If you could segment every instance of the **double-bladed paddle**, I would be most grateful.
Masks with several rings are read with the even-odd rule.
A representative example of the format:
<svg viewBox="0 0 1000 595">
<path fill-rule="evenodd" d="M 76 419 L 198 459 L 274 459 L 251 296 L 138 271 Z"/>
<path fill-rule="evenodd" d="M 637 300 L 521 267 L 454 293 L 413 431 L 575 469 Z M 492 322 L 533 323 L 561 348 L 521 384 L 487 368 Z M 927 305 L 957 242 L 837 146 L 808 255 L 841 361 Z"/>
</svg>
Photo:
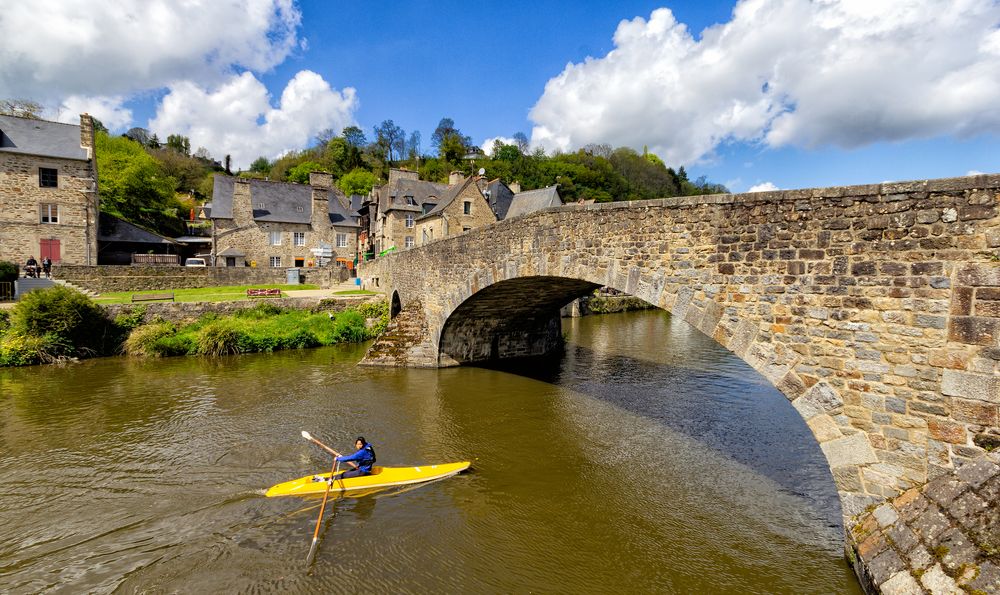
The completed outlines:
<svg viewBox="0 0 1000 595">
<path fill-rule="evenodd" d="M 314 443 L 328 452 L 335 456 L 341 456 L 341 454 L 326 445 L 315 438 L 308 432 L 303 430 L 301 434 L 305 439 L 310 441 Z M 353 468 L 358 468 L 358 466 L 355 462 L 347 461 Z"/>
</svg>

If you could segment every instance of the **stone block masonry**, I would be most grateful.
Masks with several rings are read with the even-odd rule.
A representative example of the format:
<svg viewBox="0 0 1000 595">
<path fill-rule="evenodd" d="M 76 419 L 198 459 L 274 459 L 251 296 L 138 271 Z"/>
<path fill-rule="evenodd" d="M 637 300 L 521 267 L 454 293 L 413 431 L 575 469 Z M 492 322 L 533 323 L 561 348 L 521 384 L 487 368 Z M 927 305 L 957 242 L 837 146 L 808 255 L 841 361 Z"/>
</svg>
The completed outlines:
<svg viewBox="0 0 1000 595">
<path fill-rule="evenodd" d="M 214 313 L 222 316 L 235 314 L 241 311 L 254 308 L 263 303 L 279 307 L 320 312 L 338 312 L 350 307 L 354 307 L 383 300 L 383 296 L 355 296 L 338 298 L 270 298 L 266 300 L 254 300 L 219 302 L 149 302 L 141 304 L 115 304 L 104 306 L 112 319 L 121 314 L 128 314 L 138 309 L 142 309 L 144 322 L 159 320 L 170 322 L 190 322 L 207 313 Z"/>
<path fill-rule="evenodd" d="M 98 266 L 54 266 L 53 277 L 99 293 L 106 292 L 139 291 L 248 285 L 286 285 L 286 268 L 254 267 L 192 267 L 170 266 L 123 266 L 102 265 Z M 300 282 L 329 287 L 347 280 L 348 274 L 346 269 L 339 267 L 301 268 Z"/>
<path fill-rule="evenodd" d="M 687 321 L 746 361 L 785 395 L 810 427 L 826 456 L 847 517 L 977 459 L 1000 442 L 1000 220 L 1000 174 L 952 179 L 559 207 L 491 225 L 362 264 L 360 274 L 368 288 L 398 295 L 401 307 L 395 328 L 420 329 L 401 341 L 384 340 L 391 350 L 380 354 L 378 342 L 368 358 L 370 363 L 418 366 L 452 365 L 551 347 L 548 326 L 560 307 L 602 285 L 628 293 Z M 421 325 L 405 325 L 407 317 L 418 317 Z"/>
</svg>

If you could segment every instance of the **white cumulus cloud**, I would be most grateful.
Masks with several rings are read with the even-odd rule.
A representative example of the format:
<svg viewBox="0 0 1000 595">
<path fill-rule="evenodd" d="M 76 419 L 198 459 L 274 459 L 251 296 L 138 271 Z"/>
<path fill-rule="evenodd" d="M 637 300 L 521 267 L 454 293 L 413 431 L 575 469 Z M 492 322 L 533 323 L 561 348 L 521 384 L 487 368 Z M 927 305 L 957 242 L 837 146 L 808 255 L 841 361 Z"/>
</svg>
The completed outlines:
<svg viewBox="0 0 1000 595">
<path fill-rule="evenodd" d="M 132 114 L 131 110 L 123 106 L 125 98 L 121 96 L 106 97 L 106 96 L 89 97 L 73 95 L 62 100 L 55 117 L 57 121 L 69 123 L 79 123 L 79 114 L 88 113 L 96 118 L 112 132 L 120 132 L 127 128 L 132 121 Z"/>
<path fill-rule="evenodd" d="M 530 114 L 535 124 L 531 141 L 549 149 L 571 150 L 595 141 L 637 147 L 645 145 L 674 165 L 707 159 L 719 145 L 728 142 L 758 142 L 774 147 L 786 145 L 855 147 L 875 142 L 946 135 L 966 136 L 1000 129 L 1000 3 L 990 0 L 739 0 L 728 22 L 708 27 L 697 38 L 667 9 L 654 10 L 650 17 L 621 22 L 614 35 L 614 49 L 605 56 L 569 65 L 549 82 Z"/>
<path fill-rule="evenodd" d="M 506 145 L 517 145 L 517 141 L 511 138 L 498 136 L 491 138 L 486 138 L 480 146 L 487 156 L 492 156 L 493 146 L 497 140 Z"/>
<path fill-rule="evenodd" d="M 753 186 L 746 191 L 752 193 L 756 192 L 760 192 L 775 191 L 780 190 L 780 188 L 768 180 L 767 182 L 760 183 Z"/>
<path fill-rule="evenodd" d="M 228 154 L 232 156 L 234 167 L 245 168 L 258 156 L 274 158 L 288 151 L 306 146 L 319 131 L 329 128 L 339 130 L 354 122 L 353 115 L 358 105 L 355 89 L 349 87 L 340 91 L 334 90 L 319 74 L 303 69 L 284 88 L 277 106 L 273 105 L 267 88 L 249 71 L 232 77 L 219 86 L 207 89 L 189 81 L 180 82 L 170 87 L 149 127 L 163 140 L 169 134 L 181 134 L 189 137 L 192 147 L 205 147 L 217 160 Z"/>
<path fill-rule="evenodd" d="M 291 0 L 44 0 L 5 2 L 0 17 L 0 97 L 28 97 L 47 103 L 57 103 L 69 96 L 115 96 L 162 88 L 168 81 L 191 80 L 204 84 L 217 83 L 231 75 L 233 67 L 263 72 L 284 61 L 300 44 L 297 31 L 302 15 Z"/>
</svg>

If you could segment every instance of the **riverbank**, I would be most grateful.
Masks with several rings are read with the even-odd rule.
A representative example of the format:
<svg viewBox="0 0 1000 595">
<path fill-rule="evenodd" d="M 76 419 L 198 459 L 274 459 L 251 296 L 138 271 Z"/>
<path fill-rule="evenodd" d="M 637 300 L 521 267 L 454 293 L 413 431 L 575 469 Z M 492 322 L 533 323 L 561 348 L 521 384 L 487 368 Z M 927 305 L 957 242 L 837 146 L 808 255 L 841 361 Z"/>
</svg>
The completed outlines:
<svg viewBox="0 0 1000 595">
<path fill-rule="evenodd" d="M 373 296 L 345 296 L 337 298 L 281 298 L 264 301 L 184 302 L 162 302 L 139 305 L 123 304 L 99 305 L 81 294 L 64 287 L 30 293 L 12 310 L 0 312 L 0 365 L 5 367 L 55 363 L 123 354 L 141 357 L 158 357 L 184 355 L 216 355 L 275 351 L 365 341 L 379 335 L 388 323 L 388 307 L 385 301 Z"/>
</svg>

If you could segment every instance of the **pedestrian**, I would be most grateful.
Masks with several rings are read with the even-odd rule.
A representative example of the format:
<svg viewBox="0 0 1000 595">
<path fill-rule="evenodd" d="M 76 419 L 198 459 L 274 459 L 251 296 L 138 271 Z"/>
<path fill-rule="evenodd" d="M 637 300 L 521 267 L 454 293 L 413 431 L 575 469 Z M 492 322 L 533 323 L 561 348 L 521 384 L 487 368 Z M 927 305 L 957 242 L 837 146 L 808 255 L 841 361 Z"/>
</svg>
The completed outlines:
<svg viewBox="0 0 1000 595">
<path fill-rule="evenodd" d="M 45 274 L 46 278 L 51 278 L 51 273 L 52 261 L 48 256 L 44 256 L 42 262 L 42 269 Z"/>
</svg>

